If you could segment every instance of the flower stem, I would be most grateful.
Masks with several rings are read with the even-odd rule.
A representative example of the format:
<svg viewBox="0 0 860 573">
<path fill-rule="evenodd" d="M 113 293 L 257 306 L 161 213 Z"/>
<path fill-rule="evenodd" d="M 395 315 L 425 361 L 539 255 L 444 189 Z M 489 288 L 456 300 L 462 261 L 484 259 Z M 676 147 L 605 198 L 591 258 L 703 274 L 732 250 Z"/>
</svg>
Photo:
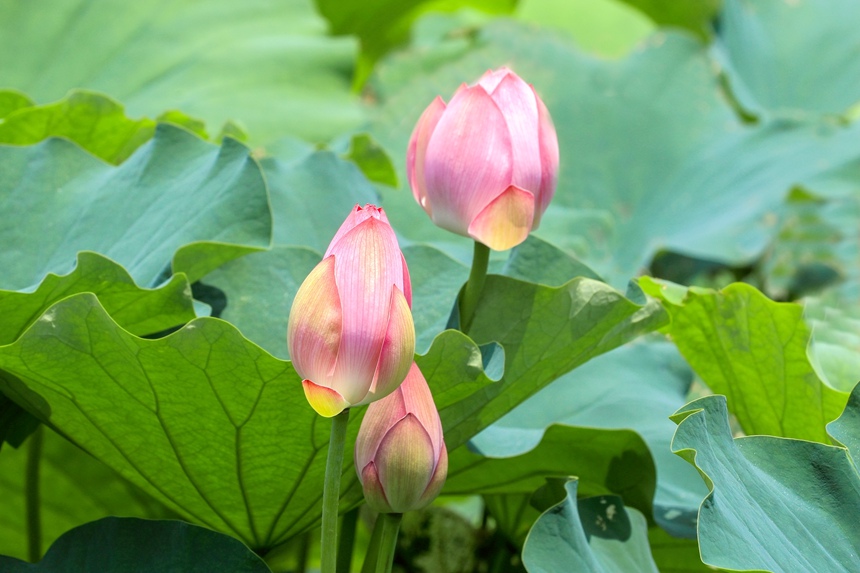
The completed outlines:
<svg viewBox="0 0 860 573">
<path fill-rule="evenodd" d="M 382 526 L 378 549 L 375 573 L 391 573 L 397 538 L 402 518 L 402 514 L 398 513 L 386 514 L 379 514 L 378 520 L 382 520 Z"/>
<path fill-rule="evenodd" d="M 383 521 L 382 514 L 378 514 L 375 522 L 361 571 L 361 573 L 375 573 L 377 560 L 379 553 L 379 547 L 383 526 Z"/>
<path fill-rule="evenodd" d="M 475 240 L 472 265 L 470 275 L 461 296 L 459 303 L 460 325 L 460 330 L 467 334 L 471 326 L 481 293 L 482 293 L 487 273 L 490 250 L 487 246 Z"/>
<path fill-rule="evenodd" d="M 337 573 L 350 573 L 354 545 L 359 512 L 359 508 L 354 508 L 343 515 L 339 540 L 339 544 L 337 564 Z"/>
<path fill-rule="evenodd" d="M 40 502 L 40 466 L 44 432 L 44 427 L 40 424 L 30 438 L 29 447 L 27 455 L 25 475 L 25 488 L 26 522 L 28 538 L 28 558 L 30 562 L 38 562 L 41 558 L 41 525 Z"/>
<path fill-rule="evenodd" d="M 338 512 L 345 437 L 349 414 L 349 409 L 346 409 L 332 418 L 332 426 L 326 468 L 324 487 L 323 502 L 321 548 L 321 573 L 336 573 L 337 555 Z"/>
</svg>

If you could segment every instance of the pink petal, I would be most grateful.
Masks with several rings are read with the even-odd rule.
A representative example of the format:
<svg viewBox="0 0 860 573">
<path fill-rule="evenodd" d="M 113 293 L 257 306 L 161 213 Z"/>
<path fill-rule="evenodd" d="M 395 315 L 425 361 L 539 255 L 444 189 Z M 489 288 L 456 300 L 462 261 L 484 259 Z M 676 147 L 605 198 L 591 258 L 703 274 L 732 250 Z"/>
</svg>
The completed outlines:
<svg viewBox="0 0 860 573">
<path fill-rule="evenodd" d="M 374 461 L 386 497 L 393 511 L 400 513 L 414 509 L 418 501 L 424 493 L 432 477 L 437 464 L 430 437 L 414 415 L 408 414 L 389 431 L 381 443 Z"/>
<path fill-rule="evenodd" d="M 364 467 L 359 476 L 364 492 L 365 498 L 371 508 L 381 513 L 395 513 L 388 501 L 376 468 L 372 461 Z"/>
<path fill-rule="evenodd" d="M 535 198 L 532 193 L 518 187 L 511 185 L 479 214 L 475 218 L 469 226 L 469 236 L 495 250 L 507 250 L 523 242 L 530 232 L 534 216 Z"/>
<path fill-rule="evenodd" d="M 372 384 L 360 404 L 366 404 L 381 399 L 395 390 L 408 374 L 413 363 L 415 347 L 415 332 L 412 316 L 405 298 L 401 292 L 396 287 L 392 287 L 391 305 L 388 328 L 378 360 L 376 373 Z"/>
<path fill-rule="evenodd" d="M 541 184 L 537 196 L 537 205 L 533 229 L 537 228 L 541 217 L 554 195 L 556 189 L 559 164 L 559 152 L 557 136 L 551 117 L 548 110 L 540 98 L 535 95 L 538 106 L 539 128 L 539 143 L 542 169 Z"/>
<path fill-rule="evenodd" d="M 406 299 L 408 305 L 411 310 L 412 302 L 412 295 L 411 278 L 405 258 L 401 251 L 401 256 L 403 271 L 403 285 L 404 289 L 403 293 Z"/>
<path fill-rule="evenodd" d="M 417 509 L 424 507 L 430 503 L 438 496 L 442 489 L 447 478 L 448 462 L 447 448 L 443 442 L 441 449 L 438 462 L 434 473 L 425 491 L 419 500 Z"/>
<path fill-rule="evenodd" d="M 419 421 L 428 433 L 437 457 L 443 445 L 443 432 L 439 414 L 436 408 L 431 391 L 419 367 L 413 362 L 408 374 L 400 386 L 398 391 L 404 404 L 405 411 L 414 415 Z"/>
<path fill-rule="evenodd" d="M 335 367 L 341 335 L 342 319 L 341 305 L 335 279 L 335 257 L 329 257 L 320 262 L 311 272 L 300 287 L 293 302 L 288 322 L 287 341 L 293 365 L 299 375 L 310 380 L 319 385 L 330 386 L 330 376 Z"/>
<path fill-rule="evenodd" d="M 470 221 L 491 201 L 510 184 L 512 172 L 512 150 L 510 133 L 504 117 L 496 104 L 481 86 L 459 90 L 438 123 L 427 148 L 424 168 L 427 194 L 433 206 L 432 218 L 437 225 L 460 234 L 467 234 Z"/>
<path fill-rule="evenodd" d="M 374 217 L 366 219 L 342 236 L 332 250 L 336 259 L 334 273 L 342 309 L 342 326 L 339 349 L 331 386 L 337 390 L 352 404 L 360 403 L 368 392 L 374 379 L 379 358 L 389 326 L 390 319 L 392 286 L 403 289 L 402 259 L 395 235 L 390 225 Z"/>
<path fill-rule="evenodd" d="M 363 467 L 373 460 L 381 442 L 390 428 L 398 422 L 407 414 L 401 393 L 397 390 L 380 400 L 373 402 L 369 405 L 361 424 L 355 445 L 355 467 Z"/>
<path fill-rule="evenodd" d="M 491 96 L 503 113 L 510 131 L 513 153 L 513 170 L 511 183 L 536 194 L 541 186 L 542 169 L 538 135 L 539 131 L 538 123 L 539 115 L 536 96 L 532 88 L 512 72 L 504 75 Z"/>
<path fill-rule="evenodd" d="M 332 417 L 340 413 L 351 405 L 338 392 L 333 389 L 323 386 L 318 385 L 308 379 L 302 382 L 306 398 L 315 411 L 323 417 Z"/>
<path fill-rule="evenodd" d="M 334 250 L 339 241 L 350 231 L 363 222 L 371 218 L 381 221 L 389 226 L 389 221 L 383 209 L 367 203 L 363 208 L 357 203 L 334 236 L 327 249 L 324 258 L 329 256 Z"/>
<path fill-rule="evenodd" d="M 407 173 L 414 196 L 419 205 L 432 217 L 431 206 L 427 199 L 425 179 L 425 155 L 428 143 L 433 132 L 446 107 L 441 97 L 437 96 L 422 114 L 412 133 L 407 152 Z"/>
<path fill-rule="evenodd" d="M 482 75 L 477 84 L 481 86 L 490 94 L 493 93 L 504 78 L 510 75 L 516 75 L 508 68 L 503 66 L 496 70 L 489 70 Z"/>
</svg>

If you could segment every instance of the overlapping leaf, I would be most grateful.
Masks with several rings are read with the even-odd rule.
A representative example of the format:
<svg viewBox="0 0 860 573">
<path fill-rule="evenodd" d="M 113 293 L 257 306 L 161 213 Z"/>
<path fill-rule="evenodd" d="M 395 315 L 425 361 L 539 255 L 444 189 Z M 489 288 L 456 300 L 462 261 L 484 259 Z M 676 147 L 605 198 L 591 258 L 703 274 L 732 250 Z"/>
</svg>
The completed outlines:
<svg viewBox="0 0 860 573">
<path fill-rule="evenodd" d="M 650 554 L 645 517 L 635 509 L 625 507 L 621 499 L 615 496 L 605 496 L 577 500 L 577 481 L 569 481 L 565 487 L 567 494 L 563 501 L 547 510 L 537 521 L 528 535 L 523 552 L 523 562 L 529 573 L 556 573 L 560 571 L 580 571 L 590 573 L 657 573 L 657 568 Z"/>
<path fill-rule="evenodd" d="M 600 356 L 556 381 L 514 409 L 472 440 L 472 446 L 487 456 L 515 456 L 536 447 L 550 423 L 560 423 L 583 427 L 580 431 L 595 428 L 628 428 L 637 432 L 647 444 L 648 451 L 637 472 L 648 472 L 649 467 L 656 466 L 656 493 L 653 500 L 653 516 L 657 522 L 677 535 L 695 536 L 695 525 L 698 508 L 706 492 L 695 473 L 672 454 L 669 445 L 675 429 L 668 416 L 684 404 L 692 379 L 692 373 L 675 350 L 669 343 L 656 341 L 643 342 L 637 341 Z M 619 489 L 611 489 L 615 493 L 624 496 L 626 503 L 652 516 L 651 504 L 642 505 Z M 547 461 L 558 458 L 549 452 Z"/>
<path fill-rule="evenodd" d="M 733 439 L 727 416 L 726 401 L 723 396 L 710 396 L 691 402 L 672 417 L 679 424 L 673 443 L 673 449 L 701 471 L 712 490 L 702 505 L 699 521 L 699 538 L 703 560 L 710 565 L 733 570 L 763 570 L 778 573 L 793 573 L 800 570 L 816 573 L 850 572 L 856 568 L 856 559 L 860 546 L 855 517 L 860 509 L 860 477 L 849 456 L 860 434 L 857 389 L 841 418 L 831 426 L 833 436 L 848 445 L 848 449 L 811 442 L 766 436 L 754 436 Z"/>
<path fill-rule="evenodd" d="M 354 40 L 325 37 L 325 21 L 315 13 L 312 0 L 257 0 L 239 3 L 223 0 L 200 3 L 195 1 L 126 3 L 120 0 L 50 0 L 35 10 L 26 2 L 4 0 L 0 5 L 0 86 L 17 88 L 42 103 L 59 99 L 74 87 L 101 91 L 125 103 L 130 115 L 153 117 L 168 109 L 178 109 L 201 119 L 214 130 L 229 120 L 237 120 L 249 130 L 254 142 L 267 143 L 289 133 L 314 140 L 326 140 L 362 123 L 362 114 L 356 97 L 349 93 L 350 72 L 357 49 Z"/>
<path fill-rule="evenodd" d="M 155 136 L 119 167 L 108 166 L 65 140 L 51 139 L 30 147 L 0 146 L 0 161 L 4 166 L 4 176 L 0 181 L 0 242 L 16 247 L 0 251 L 0 263 L 5 271 L 0 288 L 23 289 L 39 283 L 46 274 L 69 271 L 79 250 L 99 251 L 124 266 L 137 281 L 145 285 L 157 284 L 173 260 L 174 271 L 185 271 L 192 281 L 234 257 L 268 247 L 272 227 L 265 181 L 248 149 L 231 139 L 218 148 L 177 127 L 160 125 Z"/>
<path fill-rule="evenodd" d="M 111 517 L 83 525 L 68 532 L 58 539 L 39 563 L 31 564 L 8 557 L 0 556 L 0 565 L 6 573 L 58 573 L 73 570 L 79 573 L 145 573 L 156 571 L 163 573 L 206 573 L 216 570 L 238 573 L 269 573 L 269 569 L 263 561 L 237 540 L 204 528 L 177 521 L 153 521 L 131 518 L 119 518 Z"/>
<path fill-rule="evenodd" d="M 41 106 L 22 106 L 6 116 L 0 124 L 0 144 L 30 145 L 54 136 L 68 139 L 78 144 L 92 154 L 110 163 L 119 164 L 155 133 L 155 121 L 148 119 L 134 120 L 126 116 L 123 108 L 119 103 L 99 94 L 88 92 L 76 91 L 58 102 Z"/>
<path fill-rule="evenodd" d="M 423 50 L 398 57 L 381 66 L 375 86 L 380 99 L 373 127 L 374 135 L 396 155 L 395 164 L 404 165 L 406 142 L 419 115 L 437 94 L 447 99 L 460 83 L 474 80 L 487 69 L 506 63 L 532 83 L 549 108 L 560 138 L 561 172 L 558 191 L 541 223 L 539 235 L 584 256 L 584 260 L 615 286 L 622 286 L 663 248 L 697 257 L 746 264 L 762 251 L 772 235 L 771 215 L 794 184 L 860 156 L 860 128 L 766 122 L 751 127 L 741 123 L 723 96 L 714 67 L 704 48 L 692 39 L 671 33 L 657 33 L 645 48 L 618 62 L 598 60 L 583 54 L 563 39 L 543 31 L 530 31 L 508 23 L 492 23 L 479 34 L 472 50 Z M 451 241 L 430 226 L 420 208 L 407 196 L 388 194 L 383 198 L 397 203 L 394 224 L 416 240 Z M 442 62 L 425 68 L 415 61 L 441 57 Z"/>
<path fill-rule="evenodd" d="M 727 397 L 729 405 L 745 432 L 822 441 L 828 441 L 824 426 L 838 415 L 844 406 L 847 394 L 822 383 L 806 355 L 811 333 L 803 318 L 801 305 L 773 302 L 751 286 L 738 283 L 719 291 L 691 288 L 681 302 L 668 302 L 667 307 L 672 318 L 671 334 L 680 351 L 710 389 Z M 641 280 L 651 295 L 662 296 L 662 286 L 645 278 Z"/>
</svg>

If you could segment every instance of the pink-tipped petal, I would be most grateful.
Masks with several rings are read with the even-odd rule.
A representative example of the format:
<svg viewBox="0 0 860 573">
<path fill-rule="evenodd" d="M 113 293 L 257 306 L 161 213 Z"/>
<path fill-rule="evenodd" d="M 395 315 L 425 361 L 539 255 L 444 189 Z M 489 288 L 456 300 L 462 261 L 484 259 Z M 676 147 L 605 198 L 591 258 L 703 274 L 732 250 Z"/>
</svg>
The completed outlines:
<svg viewBox="0 0 860 573">
<path fill-rule="evenodd" d="M 512 146 L 510 132 L 501 110 L 482 86 L 461 89 L 452 99 L 438 123 L 428 144 L 424 168 L 427 194 L 432 198 L 433 208 L 432 218 L 437 225 L 460 234 L 467 235 L 470 222 L 483 208 L 511 183 L 512 169 Z"/>
<path fill-rule="evenodd" d="M 339 391 L 350 403 L 356 404 L 362 401 L 373 383 L 390 320 L 392 284 L 403 289 L 402 260 L 396 238 L 390 226 L 376 218 L 368 218 L 343 236 L 334 250 L 336 254 L 335 277 L 342 308 L 342 326 L 338 356 L 332 379 L 332 387 Z"/>
<path fill-rule="evenodd" d="M 385 491 L 382 485 L 376 468 L 373 462 L 369 462 L 364 468 L 359 475 L 362 485 L 366 501 L 371 508 L 380 513 L 395 513 L 387 499 Z"/>
<path fill-rule="evenodd" d="M 391 426 L 399 421 L 408 413 L 405 408 L 402 395 L 399 388 L 383 399 L 373 402 L 369 405 L 361 424 L 355 445 L 355 467 L 362 468 L 374 459 L 381 441 Z"/>
<path fill-rule="evenodd" d="M 433 397 L 427 382 L 417 364 L 413 362 L 408 374 L 396 392 L 401 396 L 404 405 L 405 411 L 414 414 L 430 436 L 434 452 L 438 458 L 439 450 L 443 447 L 443 433 L 440 418 L 434 402 Z"/>
<path fill-rule="evenodd" d="M 539 126 L 539 114 L 536 96 L 532 88 L 513 73 L 507 73 L 501 80 L 491 96 L 503 113 L 510 131 L 513 153 L 513 163 L 512 184 L 537 194 L 542 182 L 541 156 L 538 142 Z"/>
<path fill-rule="evenodd" d="M 559 150 L 557 136 L 551 117 L 548 110 L 540 98 L 535 94 L 538 107 L 539 129 L 539 142 L 542 171 L 540 188 L 537 194 L 537 205 L 533 229 L 537 228 L 541 217 L 547 208 L 555 193 L 559 166 Z"/>
<path fill-rule="evenodd" d="M 335 390 L 327 387 L 318 385 L 311 381 L 306 379 L 302 383 L 306 398 L 315 411 L 323 417 L 332 417 L 340 413 L 345 409 L 352 405 L 344 399 L 342 395 Z"/>
<path fill-rule="evenodd" d="M 372 218 L 389 225 L 389 222 L 383 209 L 367 203 L 363 208 L 357 203 L 334 236 L 327 249 L 324 258 L 328 257 L 335 251 L 340 240 L 354 228 L 365 221 Z"/>
<path fill-rule="evenodd" d="M 294 366 L 299 375 L 321 385 L 327 385 L 336 363 L 341 334 L 342 316 L 340 300 L 335 279 L 335 257 L 329 257 L 320 262 L 311 272 L 299 288 L 293 303 L 289 317 L 287 337 L 288 347 Z"/>
<path fill-rule="evenodd" d="M 491 95 L 506 76 L 513 74 L 509 68 L 503 66 L 496 70 L 489 70 L 482 75 L 477 84 L 481 86 Z"/>
<path fill-rule="evenodd" d="M 414 415 L 408 414 L 391 428 L 380 445 L 374 460 L 380 481 L 383 486 L 386 497 L 393 511 L 399 513 L 411 510 L 415 507 L 430 482 L 436 466 L 432 443 L 426 431 Z"/>
<path fill-rule="evenodd" d="M 446 108 L 445 102 L 438 95 L 422 114 L 411 136 L 407 152 L 407 174 L 415 199 L 428 214 L 432 216 L 432 207 L 427 198 L 425 178 L 425 156 L 428 144 L 435 128 Z"/>
<path fill-rule="evenodd" d="M 535 196 L 530 192 L 512 185 L 482 210 L 468 227 L 469 236 L 495 250 L 507 250 L 523 242 L 527 237 L 531 229 L 534 216 Z"/>
<path fill-rule="evenodd" d="M 379 357 L 377 368 L 373 382 L 364 398 L 359 404 L 366 404 L 385 397 L 395 390 L 401 383 L 407 375 L 414 360 L 415 342 L 415 332 L 412 316 L 405 298 L 401 292 L 396 287 L 392 287 L 391 304 L 388 327 Z"/>
<path fill-rule="evenodd" d="M 422 495 L 418 502 L 419 506 L 414 509 L 419 509 L 428 505 L 438 496 L 442 489 L 447 478 L 448 462 L 448 458 L 447 449 L 444 442 L 441 447 L 440 455 L 437 464 L 436 469 L 425 491 Z"/>
</svg>

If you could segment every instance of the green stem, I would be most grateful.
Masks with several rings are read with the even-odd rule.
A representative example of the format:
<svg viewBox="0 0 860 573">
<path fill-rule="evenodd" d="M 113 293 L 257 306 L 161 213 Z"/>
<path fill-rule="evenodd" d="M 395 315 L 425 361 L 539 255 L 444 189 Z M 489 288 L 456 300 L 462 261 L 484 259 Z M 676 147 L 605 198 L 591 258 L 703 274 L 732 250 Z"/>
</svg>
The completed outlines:
<svg viewBox="0 0 860 573">
<path fill-rule="evenodd" d="M 321 573 L 336 573 L 337 555 L 338 512 L 345 437 L 349 414 L 349 409 L 346 409 L 332 418 L 332 426 L 326 468 L 323 501 L 321 548 Z"/>
<path fill-rule="evenodd" d="M 28 558 L 30 562 L 38 562 L 41 558 L 41 525 L 40 502 L 40 464 L 44 432 L 44 428 L 40 425 L 31 436 L 26 460 L 25 487 L 26 520 L 28 539 Z"/>
<path fill-rule="evenodd" d="M 375 573 L 391 573 L 397 538 L 402 518 L 402 514 L 396 513 L 391 514 L 380 514 L 378 519 L 382 520 L 381 536 L 379 542 Z"/>
<path fill-rule="evenodd" d="M 378 557 L 379 547 L 383 526 L 382 514 L 378 514 L 376 518 L 362 568 L 361 573 L 374 573 L 376 569 L 376 564 Z"/>
<path fill-rule="evenodd" d="M 337 565 L 337 573 L 350 573 L 354 545 L 359 512 L 359 508 L 354 508 L 343 515 L 338 546 Z"/>
<path fill-rule="evenodd" d="M 471 270 L 469 278 L 462 293 L 459 306 L 460 322 L 460 330 L 467 334 L 471 326 L 481 293 L 482 293 L 487 273 L 490 250 L 487 246 L 475 240 L 473 258 Z"/>
</svg>

